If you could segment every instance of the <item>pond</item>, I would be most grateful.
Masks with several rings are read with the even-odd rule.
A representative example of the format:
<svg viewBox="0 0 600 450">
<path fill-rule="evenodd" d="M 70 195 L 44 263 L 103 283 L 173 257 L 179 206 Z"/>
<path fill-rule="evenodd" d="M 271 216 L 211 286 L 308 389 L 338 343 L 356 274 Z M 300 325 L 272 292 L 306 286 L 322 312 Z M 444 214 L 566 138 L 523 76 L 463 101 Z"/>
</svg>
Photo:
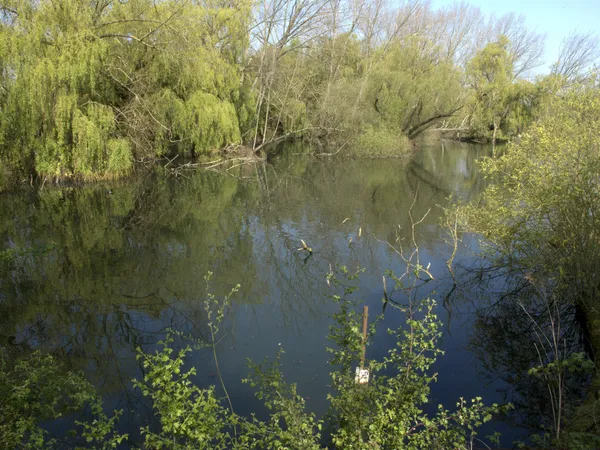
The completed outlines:
<svg viewBox="0 0 600 450">
<path fill-rule="evenodd" d="M 119 183 L 26 189 L 0 198 L 0 239 L 12 257 L 2 263 L 0 275 L 0 342 L 18 354 L 37 349 L 54 352 L 88 377 L 104 396 L 106 408 L 126 410 L 120 426 L 124 431 L 156 420 L 150 406 L 132 386 L 131 379 L 142 375 L 135 349 L 153 350 L 169 329 L 201 339 L 207 338 L 206 318 L 202 304 L 207 288 L 204 276 L 212 271 L 209 290 L 221 297 L 237 284 L 241 285 L 224 324 L 224 337 L 217 349 L 222 375 L 237 413 L 264 413 L 250 388 L 240 382 L 248 373 L 246 358 L 258 362 L 285 348 L 284 371 L 289 380 L 296 382 L 310 409 L 321 415 L 327 410 L 328 374 L 326 340 L 334 307 L 325 276 L 335 265 L 366 269 L 359 281 L 359 295 L 374 317 L 382 312 L 382 276 L 387 269 L 402 273 L 405 264 L 393 247 L 412 251 L 411 222 L 420 220 L 415 237 L 424 266 L 430 263 L 435 280 L 422 289 L 422 296 L 431 295 L 439 301 L 438 313 L 445 326 L 441 346 L 446 353 L 434 365 L 440 381 L 433 385 L 432 408 L 441 403 L 452 409 L 459 397 L 483 396 L 485 403 L 505 401 L 509 386 L 487 369 L 471 344 L 478 298 L 443 303 L 453 284 L 445 262 L 453 250 L 439 221 L 451 197 L 470 199 L 486 185 L 478 173 L 476 160 L 492 153 L 489 147 L 449 142 L 426 145 L 408 161 L 392 159 L 353 160 L 307 156 L 300 145 L 292 145 L 264 164 L 253 164 L 224 174 L 201 170 L 181 172 L 180 177 L 156 167 Z M 188 362 L 196 367 L 198 385 L 219 384 L 211 351 L 198 350 L 189 357 Z M 394 343 L 381 331 L 367 352 L 367 358 L 378 358 Z M 524 432 L 506 423 L 495 423 L 484 431 L 499 430 L 507 446 Z M 398 326 L 399 316 L 387 312 L 381 326 Z M 314 250 L 311 258 L 298 249 L 303 239 Z M 468 266 L 471 256 L 466 249 L 456 257 Z M 50 425 L 58 434 L 68 425 L 58 422 Z M 130 445 L 139 442 L 139 436 L 132 435 Z"/>
</svg>

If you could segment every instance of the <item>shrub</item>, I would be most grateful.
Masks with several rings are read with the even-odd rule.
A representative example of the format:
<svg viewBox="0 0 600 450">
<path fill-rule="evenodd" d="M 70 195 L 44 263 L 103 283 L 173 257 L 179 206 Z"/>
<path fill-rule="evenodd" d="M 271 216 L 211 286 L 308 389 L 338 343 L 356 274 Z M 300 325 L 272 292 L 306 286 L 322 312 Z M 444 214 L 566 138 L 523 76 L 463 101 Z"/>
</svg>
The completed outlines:
<svg viewBox="0 0 600 450">
<path fill-rule="evenodd" d="M 410 149 L 410 142 L 406 137 L 399 132 L 391 131 L 384 127 L 374 128 L 369 126 L 357 137 L 349 151 L 350 155 L 359 156 L 388 157 L 393 156 L 403 156 L 407 155 Z"/>
</svg>

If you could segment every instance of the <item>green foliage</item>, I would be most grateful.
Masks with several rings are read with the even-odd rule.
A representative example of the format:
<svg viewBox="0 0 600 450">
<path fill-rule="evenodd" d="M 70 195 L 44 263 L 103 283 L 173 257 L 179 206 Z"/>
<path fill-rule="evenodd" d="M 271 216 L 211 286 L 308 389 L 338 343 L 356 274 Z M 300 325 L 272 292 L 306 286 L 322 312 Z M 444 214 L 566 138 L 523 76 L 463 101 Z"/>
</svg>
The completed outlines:
<svg viewBox="0 0 600 450">
<path fill-rule="evenodd" d="M 370 360 L 367 364 L 372 378 L 367 385 L 355 383 L 354 367 L 358 364 L 363 345 L 360 327 L 362 316 L 356 313 L 356 300 L 350 298 L 354 288 L 350 285 L 344 285 L 344 295 L 334 296 L 334 300 L 340 304 L 340 312 L 334 316 L 336 324 L 331 331 L 330 338 L 337 346 L 328 350 L 333 354 L 331 365 L 340 368 L 331 373 L 333 392 L 330 396 L 331 408 L 330 416 L 334 426 L 332 441 L 335 448 L 353 449 L 374 448 L 440 449 L 451 448 L 466 448 L 471 439 L 476 435 L 475 428 L 491 419 L 493 415 L 505 410 L 497 405 L 485 407 L 480 397 L 467 402 L 461 398 L 456 405 L 456 411 L 450 412 L 439 405 L 437 414 L 432 417 L 424 413 L 421 407 L 429 401 L 430 384 L 436 380 L 436 374 L 430 374 L 428 370 L 442 352 L 436 345 L 441 335 L 440 324 L 434 312 L 435 302 L 429 299 L 406 305 L 393 304 L 405 317 L 406 326 L 387 330 L 395 339 L 397 343 L 381 361 Z M 390 274 L 391 278 L 396 284 L 395 289 L 402 290 L 406 288 L 403 280 Z M 340 271 L 351 281 L 355 274 L 349 275 L 344 267 Z M 374 335 L 377 323 L 371 325 L 370 341 Z M 335 279 L 334 285 L 341 285 Z M 417 266 L 415 273 L 420 273 Z"/>
<path fill-rule="evenodd" d="M 350 150 L 350 154 L 354 155 L 369 156 L 400 156 L 408 154 L 410 147 L 410 143 L 406 137 L 399 132 L 390 131 L 384 128 L 375 129 L 371 127 L 367 127 L 357 138 Z"/>
<path fill-rule="evenodd" d="M 542 366 L 535 366 L 529 370 L 529 374 L 534 376 L 547 378 L 548 377 L 554 377 L 557 373 L 559 374 L 566 371 L 571 373 L 580 372 L 592 372 L 594 368 L 593 362 L 582 352 L 576 352 L 563 359 L 556 360 Z"/>
<path fill-rule="evenodd" d="M 542 87 L 524 80 L 515 80 L 513 74 L 513 58 L 509 51 L 510 42 L 502 35 L 499 40 L 491 43 L 477 53 L 469 63 L 466 72 L 468 82 L 473 91 L 470 106 L 470 133 L 474 136 L 480 138 L 486 138 L 494 141 L 499 138 L 507 139 L 523 132 L 531 123 L 543 92 Z"/>
<path fill-rule="evenodd" d="M 600 263 L 600 243 L 597 231 L 599 229 L 600 193 L 597 180 L 600 175 L 599 135 L 600 131 L 600 92 L 595 88 L 580 86 L 560 96 L 554 96 L 547 105 L 545 114 L 523 137 L 520 143 L 511 144 L 502 158 L 486 160 L 482 166 L 486 176 L 498 178 L 499 184 L 489 187 L 483 194 L 478 204 L 469 205 L 465 210 L 469 228 L 483 234 L 491 245 L 507 257 L 515 256 L 521 265 L 532 271 L 549 271 L 562 286 L 579 286 L 579 290 L 571 293 L 582 302 L 592 301 L 597 288 L 594 272 Z"/>
<path fill-rule="evenodd" d="M 371 448 L 467 448 L 476 428 L 504 410 L 496 405 L 485 407 L 480 397 L 468 402 L 460 398 L 453 412 L 440 406 L 436 415 L 428 416 L 421 407 L 429 401 L 430 385 L 437 377 L 430 374 L 431 366 L 442 352 L 437 347 L 440 324 L 433 311 L 436 303 L 429 299 L 397 309 L 405 315 L 406 325 L 388 331 L 398 342 L 381 361 L 367 361 L 372 380 L 366 385 L 356 384 L 353 369 L 358 364 L 363 343 L 359 328 L 362 317 L 356 312 L 355 281 L 362 270 L 351 273 L 343 266 L 339 271 L 345 281 L 339 281 L 333 273 L 328 275 L 329 284 L 342 291 L 331 298 L 340 306 L 329 336 L 335 346 L 327 350 L 331 353 L 331 408 L 328 418 L 330 440 L 328 448 L 358 449 Z M 285 381 L 281 370 L 283 351 L 278 352 L 273 363 L 249 364 L 251 372 L 245 382 L 257 389 L 256 396 L 271 412 L 265 422 L 253 416 L 246 418 L 239 416 L 218 396 L 214 385 L 203 389 L 194 383 L 195 368 L 184 369 L 185 357 L 192 349 L 188 346 L 175 351 L 173 337 L 169 335 L 154 353 L 137 352 L 145 372 L 143 381 L 134 380 L 134 386 L 151 399 L 161 425 L 155 430 L 148 426 L 141 429 L 146 447 L 160 449 L 322 449 L 325 421 L 306 411 L 305 400 L 298 394 L 296 385 Z M 96 418 L 90 422 L 76 422 L 81 428 L 81 437 L 90 445 L 105 449 L 115 448 L 127 437 L 113 432 L 120 411 L 110 418 L 105 415 L 90 384 L 78 375 L 62 371 L 51 357 L 34 354 L 32 359 L 20 360 L 12 371 L 0 370 L 0 391 L 8 401 L 0 410 L 3 419 L 0 437 L 10 447 L 38 448 L 50 443 L 38 424 L 41 419 L 57 419 L 66 411 L 76 411 L 89 402 Z M 213 352 L 216 347 L 215 338 L 234 290 L 221 302 L 210 294 L 204 304 L 209 315 Z M 403 288 L 402 279 L 390 275 L 399 290 Z M 373 339 L 378 321 L 371 325 L 369 336 Z"/>
<path fill-rule="evenodd" d="M 111 108 L 99 105 L 91 104 L 86 115 L 79 111 L 75 112 L 72 124 L 72 129 L 74 144 L 73 160 L 72 164 L 75 172 L 86 178 L 92 178 L 95 174 L 102 173 L 118 176 L 126 173 L 131 169 L 132 163 L 131 149 L 128 141 L 124 139 L 114 139 L 115 125 L 115 118 Z M 39 174 L 53 173 L 51 170 L 38 169 Z M 54 171 L 54 175 L 59 176 L 60 170 Z M 48 164 L 53 164 L 51 159 Z"/>
<path fill-rule="evenodd" d="M 589 318 L 594 317 L 598 310 L 600 244 L 600 95 L 596 81 L 561 89 L 542 103 L 540 117 L 523 136 L 520 142 L 510 144 L 502 158 L 484 160 L 482 167 L 485 175 L 497 182 L 485 190 L 478 200 L 461 208 L 462 219 L 465 230 L 482 234 L 484 252 L 494 266 L 506 268 L 510 280 L 533 297 L 548 302 L 548 313 L 552 312 L 553 324 L 560 329 L 563 318 L 556 311 L 558 305 L 573 306 Z M 582 436 L 587 433 L 589 439 L 597 439 L 599 429 L 593 420 L 586 420 L 584 428 L 578 425 L 580 413 L 573 408 L 583 403 L 587 414 L 597 418 L 597 388 L 589 389 L 588 400 L 567 395 L 565 379 L 576 371 L 597 367 L 598 359 L 589 362 L 581 353 L 563 349 L 563 336 L 557 331 L 553 331 L 555 346 L 549 346 L 550 340 L 538 337 L 542 352 L 538 366 L 530 369 L 530 375 L 542 378 L 547 384 L 553 407 L 553 422 L 548 446 L 565 445 L 569 448 L 577 448 L 575 443 L 569 443 L 571 428 Z M 597 347 L 597 328 L 591 319 L 585 319 L 582 324 L 591 338 L 593 347 Z M 555 356 L 547 359 L 546 351 Z M 598 375 L 595 369 L 592 376 L 597 379 Z"/>
<path fill-rule="evenodd" d="M 76 424 L 82 428 L 81 436 L 88 446 L 97 450 L 108 450 L 117 448 L 129 436 L 126 434 L 118 434 L 114 429 L 119 418 L 122 414 L 122 411 L 115 411 L 112 417 L 107 417 L 103 410 L 101 401 L 96 399 L 91 403 L 92 412 L 95 417 L 89 422 L 83 422 L 77 421 Z"/>
<path fill-rule="evenodd" d="M 10 177 L 6 168 L 2 165 L 2 161 L 0 161 L 0 193 L 7 188 L 8 182 L 8 181 Z"/>
<path fill-rule="evenodd" d="M 235 9 L 217 2 L 195 3 L 176 0 L 123 2 L 69 0 L 19 1 L 2 9 L 9 20 L 3 21 L 0 30 L 0 46 L 5 76 L 0 81 L 2 85 L 0 132 L 1 161 L 13 178 L 34 173 L 44 178 L 59 179 L 74 177 L 84 179 L 117 177 L 130 173 L 134 157 L 141 158 L 172 151 L 171 144 L 182 142 L 181 152 L 207 152 L 241 140 L 240 124 L 248 128 L 251 117 L 248 104 L 252 100 L 241 80 L 238 59 L 248 45 L 247 28 L 251 3 L 242 1 Z"/>
<path fill-rule="evenodd" d="M 421 35 L 403 39 L 396 39 L 369 52 L 361 48 L 361 42 L 356 35 L 343 33 L 332 40 L 324 40 L 314 44 L 308 53 L 313 57 L 308 59 L 300 55 L 286 55 L 286 65 L 281 68 L 283 78 L 287 81 L 292 73 L 297 80 L 298 86 L 283 82 L 276 97 L 299 99 L 307 107 L 307 119 L 300 123 L 295 121 L 296 127 L 305 126 L 312 130 L 307 136 L 346 146 L 346 154 L 373 156 L 395 156 L 406 151 L 407 138 L 413 139 L 432 126 L 438 125 L 445 119 L 450 118 L 462 108 L 466 95 L 461 80 L 461 71 L 441 50 L 431 38 Z"/>
<path fill-rule="evenodd" d="M 228 412 L 221 404 L 215 395 L 214 388 L 201 389 L 194 385 L 190 379 L 195 373 L 194 367 L 186 372 L 182 371 L 185 356 L 191 349 L 187 347 L 174 354 L 174 350 L 169 345 L 174 341 L 171 337 L 160 343 L 164 349 L 152 355 L 139 352 L 138 355 L 146 372 L 143 383 L 134 380 L 134 385 L 142 390 L 143 394 L 152 398 L 154 408 L 160 417 L 161 430 L 158 434 L 150 431 L 149 427 L 142 428 L 146 444 L 149 448 L 164 449 L 190 448 L 205 449 L 218 449 L 229 448 L 230 437 L 226 430 L 229 416 Z"/>
<path fill-rule="evenodd" d="M 413 37 L 393 46 L 373 77 L 369 99 L 380 119 L 389 127 L 413 139 L 428 128 L 437 124 L 443 119 L 448 119 L 463 107 L 465 99 L 465 91 L 461 82 L 462 73 L 448 58 L 443 56 L 433 42 L 423 37 Z"/>
<path fill-rule="evenodd" d="M 97 418 L 92 423 L 84 425 L 83 436 L 88 443 L 96 442 L 103 449 L 115 448 L 126 436 L 112 433 L 118 414 L 109 419 L 105 415 L 93 387 L 82 375 L 69 371 L 65 371 L 53 356 L 35 352 L 25 358 L 20 358 L 11 367 L 5 354 L 0 355 L 0 395 L 2 399 L 0 410 L 0 447 L 5 448 L 15 448 L 31 449 L 52 448 L 57 444 L 56 439 L 48 439 L 48 432 L 39 425 L 41 421 L 61 418 L 68 414 L 82 410 L 90 402 L 93 406 L 93 411 Z"/>
<path fill-rule="evenodd" d="M 286 382 L 281 371 L 281 358 L 285 351 L 280 350 L 271 364 L 266 360 L 261 364 L 255 364 L 248 360 L 248 365 L 252 371 L 247 378 L 243 381 L 258 389 L 256 397 L 263 402 L 271 412 L 269 420 L 265 423 L 261 424 L 255 420 L 253 426 L 258 429 L 249 429 L 260 448 L 270 449 L 291 448 L 314 450 L 321 449 L 320 443 L 323 421 L 316 419 L 314 414 L 305 411 L 305 399 L 297 393 L 297 388 L 295 384 Z M 261 430 L 261 435 L 256 433 Z"/>
<path fill-rule="evenodd" d="M 221 101 L 213 94 L 201 92 L 197 92 L 187 100 L 183 109 L 174 119 L 173 124 L 175 132 L 180 136 L 187 136 L 190 140 L 185 142 L 179 147 L 183 150 L 187 148 L 203 153 L 218 149 L 230 144 L 240 143 L 241 139 L 238 119 L 235 108 L 231 103 Z"/>
<path fill-rule="evenodd" d="M 467 70 L 469 81 L 474 91 L 472 114 L 476 121 L 470 125 L 476 135 L 489 136 L 491 130 L 493 134 L 492 139 L 496 139 L 498 130 L 501 126 L 503 120 L 508 113 L 511 102 L 512 80 L 512 61 L 508 49 L 509 43 L 507 37 L 502 37 L 498 42 L 490 43 L 475 56 L 469 63 Z"/>
</svg>

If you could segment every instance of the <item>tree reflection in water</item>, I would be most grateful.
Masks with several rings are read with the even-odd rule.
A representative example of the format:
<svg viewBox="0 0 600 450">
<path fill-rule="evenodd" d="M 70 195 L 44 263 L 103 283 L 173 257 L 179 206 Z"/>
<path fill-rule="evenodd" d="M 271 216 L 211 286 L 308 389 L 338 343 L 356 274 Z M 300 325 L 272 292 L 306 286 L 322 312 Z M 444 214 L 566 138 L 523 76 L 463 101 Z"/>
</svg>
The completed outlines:
<svg viewBox="0 0 600 450">
<path fill-rule="evenodd" d="M 444 261 L 450 254 L 439 222 L 441 207 L 448 204 L 447 193 L 470 199 L 485 183 L 477 175 L 475 160 L 490 150 L 486 148 L 447 143 L 423 149 L 412 161 L 319 159 L 301 154 L 302 147 L 288 148 L 271 162 L 242 167 L 224 174 L 190 170 L 178 177 L 158 168 L 118 183 L 55 187 L 23 191 L 4 196 L 0 206 L 0 236 L 5 248 L 0 279 L 0 333 L 5 347 L 15 354 L 39 349 L 59 355 L 73 368 L 82 370 L 106 397 L 109 408 L 125 408 L 125 419 L 135 423 L 152 421 L 152 413 L 131 387 L 131 378 L 141 378 L 141 370 L 134 356 L 137 346 L 150 353 L 168 328 L 200 339 L 208 334 L 206 319 L 201 305 L 205 292 L 204 274 L 214 272 L 211 288 L 218 298 L 239 282 L 241 286 L 224 325 L 226 337 L 219 345 L 220 368 L 238 413 L 253 411 L 252 395 L 239 381 L 246 375 L 246 356 L 258 362 L 284 344 L 291 362 L 283 368 L 310 400 L 308 407 L 321 414 L 327 406 L 325 338 L 334 306 L 326 300 L 326 275 L 335 264 L 368 268 L 359 288 L 372 310 L 382 310 L 381 275 L 388 269 L 403 271 L 401 259 L 384 243 L 406 238 L 410 228 L 409 209 L 418 190 L 413 216 L 421 217 L 431 208 L 416 237 L 423 261 L 430 261 L 433 276 L 442 282 L 448 275 Z M 210 357 L 199 354 L 189 360 L 198 368 L 197 384 L 215 384 L 213 364 Z M 460 379 L 464 397 L 481 395 L 494 402 L 474 373 Z M 440 378 L 453 379 L 449 368 L 469 355 L 458 350 L 439 361 Z M 462 331 L 444 336 L 447 347 L 459 349 L 464 345 Z M 446 405 L 456 399 L 442 386 L 434 388 L 433 396 Z M 308 261 L 297 251 L 302 238 L 314 249 Z M 373 353 L 384 351 L 389 343 L 383 335 L 374 345 Z M 432 283 L 423 296 L 437 289 Z"/>
</svg>

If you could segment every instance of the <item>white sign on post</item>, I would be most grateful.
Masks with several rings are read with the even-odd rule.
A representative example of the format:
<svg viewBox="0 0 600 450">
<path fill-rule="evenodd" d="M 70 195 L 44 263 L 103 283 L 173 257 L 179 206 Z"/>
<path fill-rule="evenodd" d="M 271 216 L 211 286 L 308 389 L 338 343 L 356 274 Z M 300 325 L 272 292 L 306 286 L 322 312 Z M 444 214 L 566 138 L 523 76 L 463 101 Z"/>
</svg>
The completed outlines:
<svg viewBox="0 0 600 450">
<path fill-rule="evenodd" d="M 358 384 L 367 384 L 369 381 L 369 370 L 367 369 L 361 369 L 360 367 L 356 367 L 356 371 L 355 382 Z"/>
</svg>

